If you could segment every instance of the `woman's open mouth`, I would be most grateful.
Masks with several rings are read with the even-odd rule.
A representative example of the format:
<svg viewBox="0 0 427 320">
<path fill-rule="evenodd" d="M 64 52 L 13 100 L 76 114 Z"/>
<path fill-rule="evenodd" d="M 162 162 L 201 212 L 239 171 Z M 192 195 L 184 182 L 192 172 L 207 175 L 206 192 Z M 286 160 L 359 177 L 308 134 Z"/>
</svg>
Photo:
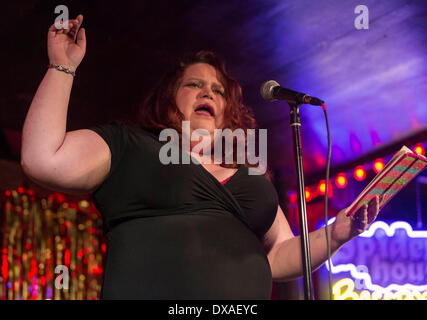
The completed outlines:
<svg viewBox="0 0 427 320">
<path fill-rule="evenodd" d="M 201 104 L 195 108 L 195 112 L 197 115 L 213 118 L 215 117 L 214 108 L 208 104 Z"/>
</svg>

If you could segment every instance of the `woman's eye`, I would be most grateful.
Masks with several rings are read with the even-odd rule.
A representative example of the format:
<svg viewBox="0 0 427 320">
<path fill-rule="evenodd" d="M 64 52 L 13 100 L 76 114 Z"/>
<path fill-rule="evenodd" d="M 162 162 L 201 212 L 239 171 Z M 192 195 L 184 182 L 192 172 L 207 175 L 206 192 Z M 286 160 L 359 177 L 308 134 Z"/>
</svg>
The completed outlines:
<svg viewBox="0 0 427 320">
<path fill-rule="evenodd" d="M 217 92 L 215 93 L 222 95 L 220 96 L 225 96 L 225 93 L 222 91 L 218 89 L 217 89 L 213 91 Z"/>
<path fill-rule="evenodd" d="M 188 83 L 184 86 L 196 88 L 201 88 L 202 86 L 203 85 L 195 82 L 191 82 L 189 83 Z M 217 94 L 221 95 L 221 96 L 225 97 L 225 92 L 220 89 L 213 89 L 212 91 Z"/>
<path fill-rule="evenodd" d="M 188 83 L 187 86 L 193 87 L 197 87 L 200 86 L 196 83 Z"/>
</svg>

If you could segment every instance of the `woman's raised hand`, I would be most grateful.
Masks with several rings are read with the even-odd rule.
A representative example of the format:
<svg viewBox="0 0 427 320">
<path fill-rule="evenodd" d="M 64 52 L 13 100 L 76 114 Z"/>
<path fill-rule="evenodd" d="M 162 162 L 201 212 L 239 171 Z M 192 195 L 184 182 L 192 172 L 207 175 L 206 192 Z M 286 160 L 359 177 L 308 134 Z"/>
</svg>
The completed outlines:
<svg viewBox="0 0 427 320">
<path fill-rule="evenodd" d="M 75 71 L 81 62 L 85 54 L 86 48 L 86 40 L 85 29 L 80 27 L 83 21 L 83 16 L 79 14 L 75 20 L 64 21 L 64 23 L 69 25 L 68 29 L 57 29 L 54 23 L 49 29 L 48 34 L 48 43 L 47 41 L 49 62 L 52 64 L 61 65 Z"/>
</svg>

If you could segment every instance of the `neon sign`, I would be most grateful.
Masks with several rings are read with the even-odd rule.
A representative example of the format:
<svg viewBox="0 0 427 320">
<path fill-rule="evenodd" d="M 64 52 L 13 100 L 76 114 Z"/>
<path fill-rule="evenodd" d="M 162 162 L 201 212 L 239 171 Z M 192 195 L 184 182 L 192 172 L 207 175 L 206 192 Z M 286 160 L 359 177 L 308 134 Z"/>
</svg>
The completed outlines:
<svg viewBox="0 0 427 320">
<path fill-rule="evenodd" d="M 377 291 L 370 292 L 369 290 L 363 290 L 358 294 L 355 290 L 355 283 L 352 279 L 348 278 L 344 278 L 335 283 L 332 290 L 333 294 L 334 300 L 427 300 L 427 291 L 422 292 L 415 290 L 411 290 L 404 288 L 394 291 L 387 291 L 383 292 Z"/>
<path fill-rule="evenodd" d="M 331 270 L 334 275 L 343 274 L 348 276 L 335 283 L 333 291 L 335 299 L 427 299 L 427 231 L 414 230 L 407 222 L 395 222 L 390 225 L 381 221 L 376 221 L 364 233 L 346 244 L 332 257 Z"/>
</svg>

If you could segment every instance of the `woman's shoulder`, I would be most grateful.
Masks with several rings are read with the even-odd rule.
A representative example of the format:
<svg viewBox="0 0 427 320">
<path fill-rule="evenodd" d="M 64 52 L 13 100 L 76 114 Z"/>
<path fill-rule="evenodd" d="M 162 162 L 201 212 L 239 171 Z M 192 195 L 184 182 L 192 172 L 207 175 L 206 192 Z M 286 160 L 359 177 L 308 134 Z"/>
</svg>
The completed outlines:
<svg viewBox="0 0 427 320">
<path fill-rule="evenodd" d="M 153 139 L 158 140 L 158 134 L 148 129 L 143 127 L 137 123 L 134 122 L 129 120 L 123 119 L 116 119 L 108 122 L 104 124 L 105 126 L 122 133 L 127 134 L 130 138 L 133 137 L 147 137 Z"/>
</svg>

